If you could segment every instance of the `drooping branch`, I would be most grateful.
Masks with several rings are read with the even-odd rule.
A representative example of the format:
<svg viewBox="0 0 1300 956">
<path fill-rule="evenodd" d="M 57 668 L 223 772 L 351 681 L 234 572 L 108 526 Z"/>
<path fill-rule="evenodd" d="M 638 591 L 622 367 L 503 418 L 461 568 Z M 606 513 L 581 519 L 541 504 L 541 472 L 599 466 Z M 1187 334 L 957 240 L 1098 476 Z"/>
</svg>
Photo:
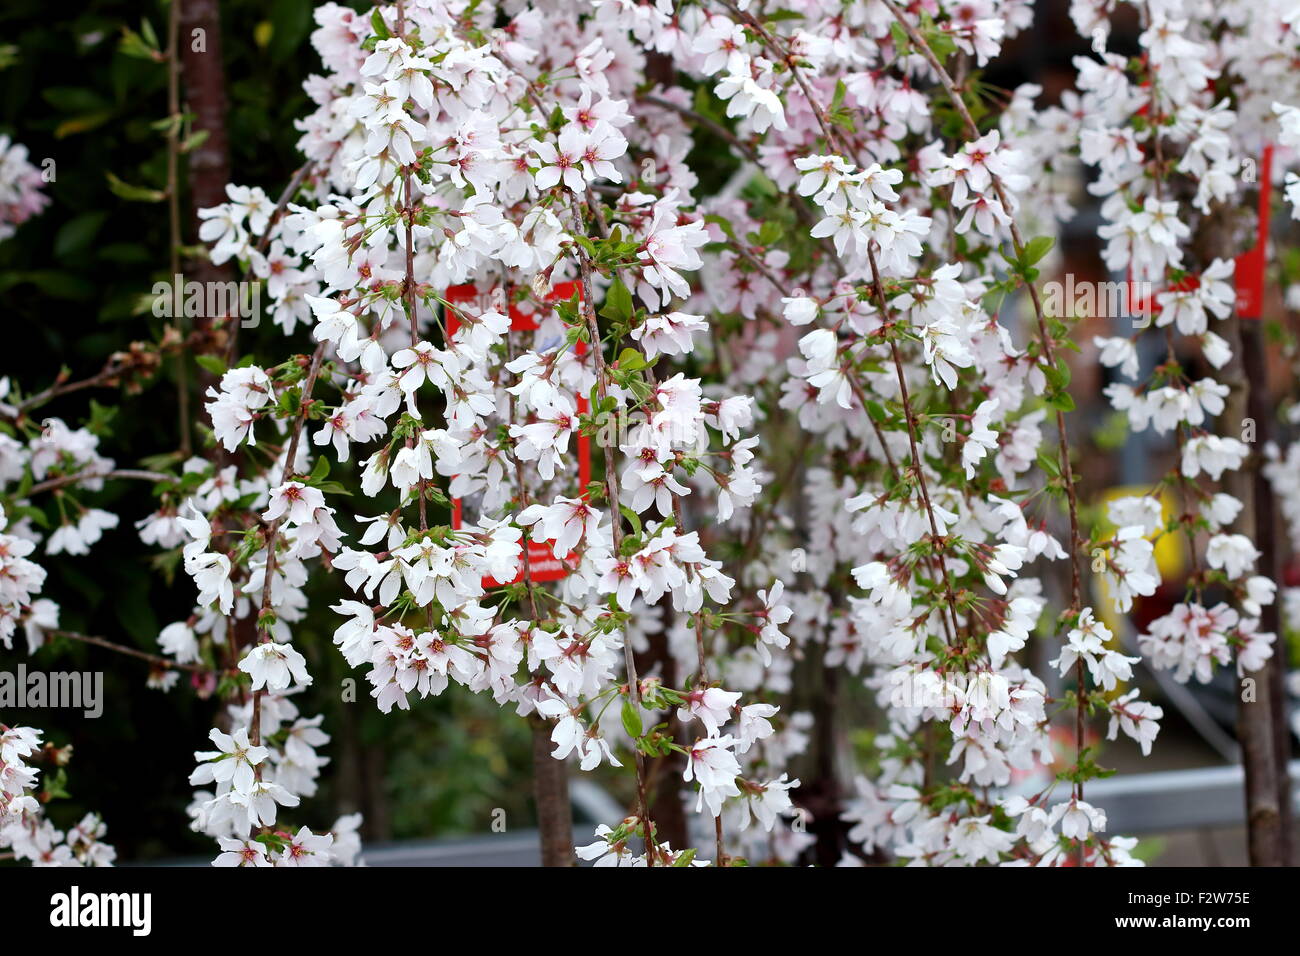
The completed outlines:
<svg viewBox="0 0 1300 956">
<path fill-rule="evenodd" d="M 579 261 L 582 292 L 581 307 L 596 367 L 597 394 L 602 404 L 608 395 L 610 375 L 604 356 L 600 329 L 596 314 L 591 262 L 581 244 L 575 244 L 574 249 Z M 610 519 L 614 556 L 621 557 L 623 537 L 619 479 L 612 444 L 599 440 L 604 458 L 606 494 L 610 505 Z M 653 866 L 657 849 L 647 796 L 645 758 L 639 749 L 635 752 L 638 810 L 645 833 L 647 864 Z M 642 699 L 640 682 L 630 641 L 624 639 L 623 650 L 631 700 L 639 707 Z M 577 231 L 585 234 L 585 221 L 578 198 L 571 197 L 571 209 Z"/>
<path fill-rule="evenodd" d="M 174 670 L 182 670 L 202 674 L 210 673 L 212 669 L 198 664 L 183 663 L 158 655 L 153 654 L 110 641 L 102 637 L 84 634 L 58 629 L 45 629 L 44 633 L 53 637 L 64 638 L 108 649 L 118 653 L 146 661 L 159 668 Z"/>
</svg>

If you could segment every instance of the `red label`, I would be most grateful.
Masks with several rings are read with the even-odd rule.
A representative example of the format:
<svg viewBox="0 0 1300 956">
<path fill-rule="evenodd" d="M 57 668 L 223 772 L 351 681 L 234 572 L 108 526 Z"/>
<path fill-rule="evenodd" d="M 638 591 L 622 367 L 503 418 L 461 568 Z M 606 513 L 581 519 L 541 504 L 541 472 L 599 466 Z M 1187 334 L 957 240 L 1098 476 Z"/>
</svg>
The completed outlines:
<svg viewBox="0 0 1300 956">
<path fill-rule="evenodd" d="M 555 557 L 549 542 L 529 542 L 527 569 L 533 582 L 558 580 L 568 576 L 580 561 L 576 552 L 571 552 L 562 558 Z M 491 291 L 481 292 L 472 283 L 448 287 L 445 298 L 448 302 L 471 304 L 485 310 L 492 308 Z M 591 473 L 589 437 L 579 433 L 576 437 L 578 476 L 581 497 L 585 500 Z M 537 313 L 524 311 L 512 302 L 508 308 L 512 331 L 529 331 L 537 329 L 540 323 Z M 545 298 L 547 303 L 571 300 L 575 294 L 582 300 L 582 288 L 579 282 L 558 283 Z M 489 576 L 483 576 L 482 583 L 485 588 L 500 587 L 524 581 L 525 566 L 521 557 L 519 572 L 512 581 L 500 582 Z M 458 530 L 462 524 L 462 501 L 454 497 L 451 501 L 452 527 Z M 447 337 L 453 336 L 460 325 L 454 310 L 448 309 L 445 316 Z M 579 415 L 587 413 L 590 403 L 580 394 L 576 402 Z M 575 345 L 575 352 L 580 355 L 586 353 L 586 342 L 578 341 Z"/>
<path fill-rule="evenodd" d="M 1256 243 L 1251 249 L 1235 257 L 1234 282 L 1236 293 L 1235 309 L 1239 317 L 1245 319 L 1258 319 L 1262 317 L 1266 262 L 1267 242 L 1269 233 L 1271 190 L 1271 169 L 1274 146 L 1268 145 L 1264 148 L 1259 176 L 1258 221 Z M 1126 304 L 1130 316 L 1159 313 L 1160 309 L 1151 296 L 1142 295 L 1129 269 L 1126 279 Z M 1200 277 L 1189 276 L 1170 288 L 1176 291 L 1185 291 L 1196 288 Z"/>
<path fill-rule="evenodd" d="M 1265 278 L 1267 243 L 1269 233 L 1271 178 L 1273 146 L 1268 144 L 1264 149 L 1259 174 L 1258 223 L 1256 242 L 1253 248 L 1235 258 L 1236 311 L 1242 319 L 1258 319 L 1262 318 Z"/>
<path fill-rule="evenodd" d="M 1148 316 L 1156 316 L 1163 310 L 1154 294 L 1143 295 L 1142 290 L 1148 283 L 1133 280 L 1131 267 L 1126 274 L 1126 306 L 1129 317 Z M 1200 283 L 1199 275 L 1188 275 L 1177 282 L 1171 283 L 1165 291 L 1182 292 L 1192 291 L 1198 288 Z"/>
</svg>

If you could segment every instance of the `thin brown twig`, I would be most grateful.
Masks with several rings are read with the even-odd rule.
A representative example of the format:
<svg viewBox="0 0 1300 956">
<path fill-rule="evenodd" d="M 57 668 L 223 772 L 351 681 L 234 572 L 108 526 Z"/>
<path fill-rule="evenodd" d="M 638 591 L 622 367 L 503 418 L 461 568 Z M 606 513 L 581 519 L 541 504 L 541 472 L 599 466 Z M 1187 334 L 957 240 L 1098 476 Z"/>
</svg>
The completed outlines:
<svg viewBox="0 0 1300 956">
<path fill-rule="evenodd" d="M 51 636 L 65 638 L 111 650 L 146 661 L 158 667 L 176 670 L 182 670 L 198 673 L 209 673 L 212 669 L 201 665 L 183 663 L 110 641 L 102 637 L 87 635 L 59 629 L 43 629 L 43 633 Z"/>
<path fill-rule="evenodd" d="M 126 469 L 119 469 L 106 472 L 91 473 L 87 472 L 53 478 L 33 485 L 23 496 L 26 497 L 85 481 L 96 480 L 111 480 L 122 479 L 161 482 L 175 480 L 174 476 L 146 470 Z"/>
<path fill-rule="evenodd" d="M 315 167 L 315 162 L 309 159 L 295 171 L 293 176 L 281 194 L 273 211 L 268 220 L 266 228 L 256 247 L 258 252 L 264 252 L 268 247 L 271 240 L 272 229 L 287 207 L 290 201 Z"/>
<path fill-rule="evenodd" d="M 85 389 L 108 385 L 115 379 L 136 367 L 140 363 L 133 361 L 123 361 L 124 353 L 119 353 L 112 356 L 101 370 L 88 378 L 74 381 L 63 380 L 13 405 L 13 412 L 5 415 L 15 421 L 23 419 L 28 412 L 56 398 Z"/>
</svg>

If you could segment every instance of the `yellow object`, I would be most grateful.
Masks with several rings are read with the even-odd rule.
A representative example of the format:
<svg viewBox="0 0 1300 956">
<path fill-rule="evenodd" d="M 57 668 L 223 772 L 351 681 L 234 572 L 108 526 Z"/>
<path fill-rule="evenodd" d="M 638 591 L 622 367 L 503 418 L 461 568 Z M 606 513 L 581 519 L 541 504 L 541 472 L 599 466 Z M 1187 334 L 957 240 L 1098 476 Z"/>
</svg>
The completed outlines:
<svg viewBox="0 0 1300 956">
<path fill-rule="evenodd" d="M 1185 573 L 1187 566 L 1186 539 L 1180 532 L 1168 533 L 1159 529 L 1147 537 L 1154 542 L 1153 554 L 1162 582 L 1177 580 Z M 1110 522 L 1106 505 L 1115 500 L 1130 497 L 1150 497 L 1150 485 L 1114 486 L 1101 494 L 1102 514 L 1098 521 L 1098 529 L 1104 537 L 1112 536 L 1118 529 Z M 1093 580 L 1099 619 L 1114 633 L 1118 633 L 1122 620 L 1121 615 L 1115 610 L 1107 577 L 1103 575 L 1094 575 Z M 1160 495 L 1163 522 L 1166 524 L 1177 515 L 1178 504 L 1172 492 L 1166 488 Z"/>
</svg>

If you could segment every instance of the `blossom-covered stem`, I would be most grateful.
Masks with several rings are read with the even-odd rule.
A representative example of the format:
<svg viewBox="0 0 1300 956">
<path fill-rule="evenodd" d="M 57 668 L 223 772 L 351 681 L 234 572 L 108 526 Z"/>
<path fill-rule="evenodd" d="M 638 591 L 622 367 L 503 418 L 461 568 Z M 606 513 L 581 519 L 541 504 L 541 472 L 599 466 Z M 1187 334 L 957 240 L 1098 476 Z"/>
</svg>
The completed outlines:
<svg viewBox="0 0 1300 956">
<path fill-rule="evenodd" d="M 528 720 L 533 742 L 533 779 L 542 862 L 543 866 L 554 867 L 572 866 L 574 861 L 572 813 L 566 764 L 552 757 L 549 723 L 533 714 Z M 522 549 L 523 578 L 531 622 L 535 624 L 540 618 L 534 590 L 529 540 Z M 525 480 L 523 463 L 516 452 L 513 456 L 520 510 L 527 508 L 531 503 Z M 515 359 L 514 336 L 508 331 L 505 338 L 508 361 Z M 510 305 L 510 289 L 502 269 L 502 289 L 508 315 Z M 515 420 L 515 396 L 510 392 L 508 403 L 511 422 Z"/>
<path fill-rule="evenodd" d="M 666 759 L 661 759 L 643 770 L 644 756 L 638 751 L 635 757 L 643 807 L 647 822 L 647 833 L 650 829 L 649 803 L 644 794 L 649 792 L 651 785 Z M 603 239 L 610 238 L 610 231 L 600 206 L 589 186 L 582 206 L 583 212 L 590 212 L 598 235 Z M 696 615 L 696 635 L 699 675 L 698 679 L 701 684 L 707 682 L 707 666 L 704 646 L 702 617 Z M 640 684 L 632 675 L 636 674 L 635 655 L 626 641 L 623 648 L 630 681 L 634 684 L 635 699 L 640 704 Z M 657 790 L 657 801 L 678 799 L 676 781 L 671 779 L 664 790 Z M 684 530 L 680 496 L 672 494 L 672 507 L 678 532 Z M 715 821 L 715 837 L 719 866 L 724 858 L 720 816 Z M 604 360 L 597 323 L 593 332 L 598 369 L 604 369 Z M 610 447 L 603 447 L 608 474 L 617 478 L 611 458 L 614 450 Z M 658 386 L 653 366 L 647 366 L 643 371 L 652 389 Z M 615 267 L 615 275 L 630 288 L 635 287 L 635 281 L 625 277 L 622 269 Z M 647 864 L 653 867 L 655 854 L 649 850 L 654 845 L 647 840 Z M 604 395 L 604 372 L 598 372 L 598 382 Z M 584 296 L 590 296 L 590 282 L 584 282 Z M 589 323 L 596 323 L 594 307 L 588 315 Z M 612 511 L 616 518 L 621 515 L 621 510 L 616 505 Z M 676 716 L 670 718 L 670 727 L 675 726 Z M 618 531 L 621 541 L 621 526 Z"/>
<path fill-rule="evenodd" d="M 535 622 L 539 620 L 538 610 L 534 594 L 530 550 L 530 546 L 524 546 L 522 550 L 523 576 L 531 619 Z M 513 455 L 515 475 L 519 496 L 519 506 L 521 510 L 527 508 L 531 503 L 525 480 L 523 462 L 517 453 Z M 507 331 L 506 338 L 507 359 L 511 361 L 515 358 L 513 333 Z M 509 392 L 508 406 L 511 421 L 515 421 L 515 396 Z M 504 287 L 506 307 L 508 311 L 510 298 L 508 284 Z"/>
<path fill-rule="evenodd" d="M 608 372 L 602 348 L 600 329 L 596 315 L 590 262 L 583 248 L 576 243 L 574 247 L 578 258 L 582 291 L 582 309 L 590 339 L 590 345 L 596 366 L 597 394 L 602 403 L 607 395 Z M 610 506 L 610 517 L 613 554 L 620 555 L 623 540 L 618 475 L 612 446 L 601 441 L 601 446 L 604 460 L 606 493 Z M 644 756 L 638 748 L 635 753 L 638 810 L 644 830 L 648 865 L 653 866 L 657 850 L 648 806 Z M 631 699 L 640 707 L 641 691 L 635 660 L 630 641 L 625 639 L 623 643 L 623 652 Z M 585 230 L 585 218 L 577 197 L 572 197 L 572 211 L 576 226 L 581 230 Z"/>
<path fill-rule="evenodd" d="M 932 550 L 929 563 L 935 576 L 942 579 L 951 620 L 951 640 L 959 639 L 961 634 L 957 610 L 956 600 L 942 551 L 942 543 L 930 498 L 916 435 L 915 421 L 900 354 L 895 341 L 891 339 L 889 344 L 906 422 L 913 470 L 917 479 L 919 491 L 931 531 Z M 890 314 L 873 248 L 868 246 L 868 259 L 872 275 L 872 282 L 882 320 L 887 322 Z"/>
<path fill-rule="evenodd" d="M 420 340 L 416 304 L 413 229 L 415 213 L 413 184 L 410 169 L 405 167 L 402 174 L 404 198 L 405 244 L 405 272 L 402 288 L 404 307 L 409 320 L 412 347 L 417 346 Z M 427 496 L 428 480 L 422 476 L 417 483 L 420 530 L 425 533 L 428 529 L 427 508 Z M 434 629 L 433 607 L 430 603 L 426 609 L 426 618 L 430 632 Z M 402 7 L 399 2 L 399 16 Z"/>
<path fill-rule="evenodd" d="M 1077 495 L 1072 472 L 1064 413 L 1060 408 L 1055 408 L 1060 472 L 1067 500 L 1070 526 L 1070 545 L 1068 549 L 1071 573 L 1071 614 L 1078 614 L 1083 605 L 1080 554 L 1082 540 L 1079 529 Z M 955 84 L 923 36 L 905 16 L 893 0 L 882 0 L 934 70 L 971 136 L 978 139 L 979 130 Z M 1048 328 L 1039 291 L 1033 281 L 1026 280 L 1025 284 L 1035 312 L 1041 352 L 1039 358 L 1044 368 L 1055 368 L 1056 362 L 1051 334 Z M 1076 759 L 1085 747 L 1086 713 L 1087 709 L 1086 678 L 1083 661 L 1079 660 L 1075 666 L 1077 703 L 1076 714 Z M 1000 176 L 990 173 L 993 189 L 1007 217 L 1014 247 L 1018 256 L 1022 255 L 1025 245 Z M 1084 793 L 1083 782 L 1079 778 L 1074 787 L 1075 798 L 1082 801 Z M 1080 866 L 1086 854 L 1081 840 L 1077 849 Z"/>
<path fill-rule="evenodd" d="M 280 484 L 287 482 L 293 473 L 293 468 L 302 432 L 309 414 L 311 394 L 322 363 L 326 342 L 321 342 L 313 355 L 308 374 L 301 391 L 299 413 L 294 421 L 285 455 L 285 463 L 280 479 Z M 275 567 L 275 549 L 283 517 L 273 521 L 267 533 L 266 555 L 260 609 L 257 620 L 259 643 L 265 643 L 271 639 L 268 623 L 271 605 L 273 575 Z M 254 745 L 260 744 L 260 707 L 263 690 L 257 690 L 253 697 L 253 713 L 249 731 L 250 739 Z"/>
<path fill-rule="evenodd" d="M 405 165 L 401 172 L 404 236 L 404 275 L 402 285 L 402 298 L 410 329 L 410 340 L 412 348 L 416 347 L 420 340 L 417 315 L 414 252 L 415 193 L 411 168 Z M 428 480 L 422 476 L 417 483 L 419 521 L 421 532 L 428 532 L 427 510 L 427 496 Z M 405 9 L 403 0 L 396 0 L 397 19 L 395 29 L 396 35 L 402 39 L 406 37 Z M 426 606 L 426 624 L 431 633 L 434 629 L 433 605 Z"/>
<path fill-rule="evenodd" d="M 1081 540 L 1079 529 L 1077 497 L 1069 455 L 1068 438 L 1062 410 L 1056 409 L 1056 420 L 1061 473 L 1068 504 L 1071 533 L 1069 553 L 1072 583 L 1071 591 L 1072 597 L 1071 611 L 1077 613 L 1082 607 L 1082 588 L 1079 555 Z M 935 71 L 971 137 L 979 138 L 979 130 L 952 79 L 925 39 L 907 19 L 893 0 L 881 0 L 888 8 Z M 1035 312 L 1041 350 L 1040 361 L 1046 368 L 1056 367 L 1055 353 L 1038 289 L 1033 282 L 1025 282 Z M 1023 252 L 1025 244 L 1000 177 L 990 171 L 991 182 L 1000 204 L 1008 217 L 1013 244 L 1018 255 Z"/>
<path fill-rule="evenodd" d="M 772 35 L 751 15 L 742 11 L 729 0 L 721 0 L 722 5 L 728 9 L 754 31 L 773 54 L 789 67 L 793 77 L 813 111 L 829 148 L 835 148 L 836 142 L 847 155 L 853 155 L 853 150 L 833 129 L 828 120 L 826 111 L 818 102 L 803 77 L 795 57 L 783 51 Z"/>
<path fill-rule="evenodd" d="M 294 421 L 285 454 L 285 462 L 280 478 L 280 484 L 287 482 L 292 475 L 302 432 L 309 413 L 312 392 L 321 367 L 326 343 L 322 342 L 313 353 L 309 371 L 301 390 L 299 414 Z M 268 556 L 267 575 L 264 581 L 261 606 L 264 612 L 270 607 L 271 581 L 270 573 L 273 568 L 275 543 L 278 529 L 282 519 L 277 519 L 272 525 L 268 535 L 267 550 Z"/>
<path fill-rule="evenodd" d="M 695 614 L 695 632 L 698 676 L 697 685 L 704 688 L 709 682 L 707 657 L 704 634 L 703 608 Z M 716 866 L 724 866 L 726 860 L 722 819 L 720 814 L 714 818 Z M 679 532 L 685 529 L 680 495 L 672 494 L 672 509 Z"/>
</svg>

